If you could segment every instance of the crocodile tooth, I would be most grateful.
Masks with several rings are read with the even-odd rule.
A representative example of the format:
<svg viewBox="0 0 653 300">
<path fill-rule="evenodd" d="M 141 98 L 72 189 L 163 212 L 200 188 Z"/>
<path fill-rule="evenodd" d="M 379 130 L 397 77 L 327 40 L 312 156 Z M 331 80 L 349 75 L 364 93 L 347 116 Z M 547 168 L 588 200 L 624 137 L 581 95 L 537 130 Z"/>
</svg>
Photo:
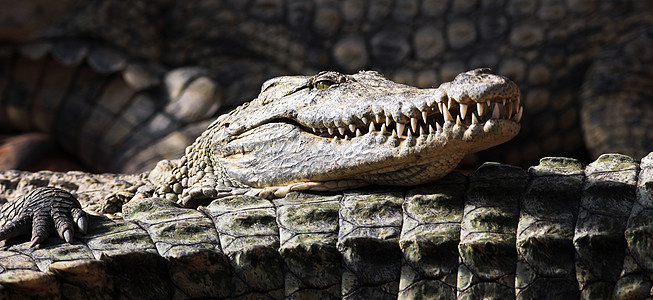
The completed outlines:
<svg viewBox="0 0 653 300">
<path fill-rule="evenodd" d="M 502 104 L 505 106 L 507 99 L 504 98 L 502 101 Z"/>
<path fill-rule="evenodd" d="M 476 116 L 476 114 L 472 113 L 472 124 L 478 124 L 479 122 Z"/>
<path fill-rule="evenodd" d="M 348 140 L 348 136 L 346 135 L 345 134 L 343 139 L 346 140 L 344 141 Z"/>
<path fill-rule="evenodd" d="M 381 116 L 379 115 L 375 115 L 375 122 L 377 123 L 381 123 Z"/>
<path fill-rule="evenodd" d="M 481 117 L 484 115 L 485 105 L 484 103 L 476 103 L 477 108 L 478 116 Z"/>
<path fill-rule="evenodd" d="M 520 121 L 522 117 L 523 112 L 523 108 L 524 107 L 520 106 L 518 112 L 515 114 L 514 119 L 516 122 L 520 122 Z"/>
<path fill-rule="evenodd" d="M 408 130 L 407 133 L 407 137 L 412 137 L 413 135 L 412 134 L 412 130 Z"/>
<path fill-rule="evenodd" d="M 400 123 L 396 123 L 396 129 L 397 133 L 399 136 L 403 135 L 404 130 L 405 128 L 405 124 Z"/>
<path fill-rule="evenodd" d="M 350 123 L 349 128 L 351 132 L 355 132 L 357 128 L 356 127 L 355 125 L 351 124 Z"/>
<path fill-rule="evenodd" d="M 368 132 L 372 132 L 375 131 L 375 125 L 372 121 L 369 125 L 369 127 Z"/>
<path fill-rule="evenodd" d="M 411 118 L 411 127 L 413 131 L 413 132 L 417 132 L 418 121 L 417 118 Z"/>
<path fill-rule="evenodd" d="M 457 116 L 456 119 L 456 124 L 459 125 L 463 125 L 461 121 L 460 116 Z"/>
<path fill-rule="evenodd" d="M 386 117 L 385 122 L 386 125 L 389 126 L 390 126 L 390 124 L 392 120 L 390 117 Z"/>
<path fill-rule="evenodd" d="M 436 122 L 436 127 L 437 131 L 442 131 L 442 126 L 438 123 L 440 122 Z"/>
<path fill-rule="evenodd" d="M 380 129 L 381 134 L 386 134 L 387 132 L 387 127 L 385 123 L 383 123 L 381 127 L 381 131 Z"/>
<path fill-rule="evenodd" d="M 424 124 L 425 122 L 426 124 L 428 115 L 427 111 L 422 111 L 421 114 Z"/>
<path fill-rule="evenodd" d="M 462 119 L 465 119 L 468 107 L 468 105 L 466 104 L 462 104 L 461 102 L 460 107 L 460 115 Z"/>
<path fill-rule="evenodd" d="M 426 134 L 425 131 L 425 126 L 421 126 L 419 127 L 420 129 L 420 136 L 422 136 Z M 428 128 L 427 129 L 428 131 Z"/>
<path fill-rule="evenodd" d="M 450 98 L 448 101 L 448 109 L 449 109 L 453 106 L 454 102 L 453 98 Z"/>
<path fill-rule="evenodd" d="M 345 133 L 345 128 L 343 127 L 338 127 L 338 133 L 339 131 L 340 135 L 344 135 Z"/>
<path fill-rule="evenodd" d="M 498 103 L 496 103 L 495 102 L 494 107 L 492 114 L 492 118 L 496 119 L 500 118 L 500 113 Z"/>
<path fill-rule="evenodd" d="M 327 128 L 329 135 L 333 135 L 334 133 L 334 129 L 330 127 L 328 128 Z"/>
<path fill-rule="evenodd" d="M 512 105 L 510 102 L 509 105 L 505 106 L 507 113 L 507 118 L 510 118 L 512 115 L 513 110 Z"/>
<path fill-rule="evenodd" d="M 436 131 L 432 126 L 430 123 L 428 126 L 428 129 L 429 133 L 435 133 Z M 437 125 L 437 122 L 436 123 Z"/>
<path fill-rule="evenodd" d="M 365 117 L 362 117 L 361 120 L 363 123 L 364 124 L 366 125 L 369 124 L 369 120 Z"/>
<path fill-rule="evenodd" d="M 318 130 L 315 128 L 311 128 L 313 132 L 314 133 L 318 133 Z"/>
<path fill-rule="evenodd" d="M 454 120 L 452 116 L 451 115 L 448 110 L 445 110 L 443 114 L 444 114 L 444 117 L 445 121 L 452 121 Z"/>
<path fill-rule="evenodd" d="M 360 137 L 362 135 L 361 131 L 357 128 L 355 131 L 355 135 L 356 137 Z"/>
<path fill-rule="evenodd" d="M 394 129 L 392 132 L 392 136 L 393 138 L 397 138 L 398 136 L 397 137 L 397 133 Z"/>
<path fill-rule="evenodd" d="M 443 105 L 442 103 L 438 103 L 438 111 L 439 109 L 440 113 L 444 113 L 443 112 L 442 104 Z"/>
</svg>

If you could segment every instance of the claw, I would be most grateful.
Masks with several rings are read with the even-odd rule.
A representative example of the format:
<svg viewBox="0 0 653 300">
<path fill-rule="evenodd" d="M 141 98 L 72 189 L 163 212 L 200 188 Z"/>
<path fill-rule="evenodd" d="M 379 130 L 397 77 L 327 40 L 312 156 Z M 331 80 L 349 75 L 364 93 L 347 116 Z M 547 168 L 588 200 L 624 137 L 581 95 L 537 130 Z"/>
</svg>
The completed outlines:
<svg viewBox="0 0 653 300">
<path fill-rule="evenodd" d="M 73 231 L 70 229 L 66 229 L 63 233 L 63 237 L 66 242 L 72 244 L 73 240 Z"/>
<path fill-rule="evenodd" d="M 84 215 L 84 217 L 80 217 L 76 222 L 77 223 L 77 227 L 82 234 L 86 234 L 87 232 L 87 219 Z"/>
</svg>

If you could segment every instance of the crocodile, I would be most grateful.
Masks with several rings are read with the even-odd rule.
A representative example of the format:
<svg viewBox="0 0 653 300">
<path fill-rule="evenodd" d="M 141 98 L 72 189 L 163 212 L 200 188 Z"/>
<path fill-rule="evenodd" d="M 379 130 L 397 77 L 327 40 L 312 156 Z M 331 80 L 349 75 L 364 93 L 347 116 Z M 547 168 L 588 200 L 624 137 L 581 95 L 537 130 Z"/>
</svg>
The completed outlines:
<svg viewBox="0 0 653 300">
<path fill-rule="evenodd" d="M 159 160 L 183 155 L 183 148 L 195 139 L 212 119 L 255 96 L 264 79 L 287 74 L 310 74 L 326 69 L 350 73 L 365 69 L 377 70 L 392 80 L 424 88 L 452 79 L 461 71 L 488 66 L 511 78 L 521 87 L 526 115 L 519 135 L 510 142 L 481 153 L 477 161 L 496 160 L 526 167 L 546 155 L 574 156 L 586 162 L 602 153 L 617 152 L 641 158 L 652 149 L 650 90 L 653 42 L 651 29 L 652 11 L 650 1 L 628 0 L 483 0 L 297 1 L 293 0 L 209 1 L 67 1 L 45 2 L 33 0 L 12 3 L 12 7 L 37 3 L 33 8 L 21 8 L 1 18 L 0 32 L 3 48 L 0 87 L 11 86 L 10 101 L 4 89 L 0 103 L 0 127 L 17 131 L 38 130 L 51 133 L 59 144 L 95 171 L 136 172 L 148 170 Z M 181 87 L 195 87 L 202 82 L 200 91 L 189 90 L 188 95 L 209 91 L 204 98 L 217 104 L 192 107 L 175 100 Z M 201 82 L 190 86 L 195 77 L 169 87 L 170 71 L 202 68 Z M 130 95 L 116 108 L 104 100 L 109 93 Z M 58 116 L 52 123 L 42 122 L 39 109 L 44 106 Z M 151 84 L 146 92 L 131 83 L 134 79 Z M 99 116 L 103 126 L 79 126 Z M 56 94 L 56 101 L 40 97 L 42 89 Z M 44 74 L 63 74 L 56 85 Z M 183 116 L 196 108 L 198 119 Z M 148 126 L 152 135 L 142 134 Z"/>
<path fill-rule="evenodd" d="M 485 68 L 462 73 L 437 89 L 418 89 L 389 81 L 374 71 L 348 75 L 326 71 L 313 76 L 280 77 L 265 82 L 258 98 L 215 120 L 178 161 L 161 161 L 152 172 L 136 175 L 9 171 L 1 173 L 4 194 L 15 199 L 19 192 L 28 196 L 4 205 L 2 238 L 27 231 L 21 207 L 42 211 L 43 195 L 50 193 L 67 207 L 96 207 L 117 190 L 134 191 L 133 199 L 122 206 L 121 218 L 111 219 L 101 215 L 70 214 L 70 220 L 51 225 L 63 240 L 35 235 L 28 244 L 19 237 L 7 240 L 0 254 L 0 293 L 7 297 L 126 298 L 227 298 L 360 299 L 465 298 L 469 297 L 518 298 L 591 298 L 615 296 L 641 298 L 651 295 L 650 215 L 653 172 L 653 153 L 643 159 L 640 166 L 632 157 L 608 153 L 587 166 L 573 158 L 546 158 L 528 171 L 509 165 L 488 162 L 468 176 L 449 172 L 455 165 L 452 153 L 503 142 L 515 136 L 522 115 L 517 85 Z M 330 159 L 330 164 L 301 165 L 312 158 L 311 147 L 320 149 L 320 160 Z M 341 158 L 338 147 L 355 149 Z M 436 165 L 437 172 L 427 167 L 416 168 L 419 164 Z M 371 148 L 374 155 L 368 155 L 361 144 Z M 432 151 L 445 158 L 428 158 Z M 360 181 L 377 185 L 361 188 Z M 385 148 L 396 151 L 385 158 Z M 301 159 L 292 158 L 299 151 Z"/>
</svg>

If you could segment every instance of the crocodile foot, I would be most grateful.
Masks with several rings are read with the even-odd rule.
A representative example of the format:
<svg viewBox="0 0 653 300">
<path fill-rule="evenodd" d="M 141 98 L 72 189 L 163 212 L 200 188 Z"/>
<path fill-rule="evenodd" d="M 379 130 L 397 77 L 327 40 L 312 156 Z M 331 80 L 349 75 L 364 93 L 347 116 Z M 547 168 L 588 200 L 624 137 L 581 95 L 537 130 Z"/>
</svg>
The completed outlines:
<svg viewBox="0 0 653 300">
<path fill-rule="evenodd" d="M 28 234 L 31 226 L 32 237 L 30 247 L 32 247 L 43 242 L 52 232 L 54 228 L 59 236 L 67 242 L 72 244 L 75 228 L 82 233 L 86 233 L 87 225 L 87 216 L 77 199 L 70 193 L 61 189 L 52 187 L 43 187 L 30 192 L 24 199 L 6 205 L 2 215 L 14 217 L 0 230 L 0 240 L 6 240 L 15 237 Z"/>
</svg>

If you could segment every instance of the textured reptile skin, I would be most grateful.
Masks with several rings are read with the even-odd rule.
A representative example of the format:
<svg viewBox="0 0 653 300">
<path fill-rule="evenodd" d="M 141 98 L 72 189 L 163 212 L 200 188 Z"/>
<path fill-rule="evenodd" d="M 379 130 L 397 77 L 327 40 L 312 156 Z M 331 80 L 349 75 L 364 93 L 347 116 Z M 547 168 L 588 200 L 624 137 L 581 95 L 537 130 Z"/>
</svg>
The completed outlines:
<svg viewBox="0 0 653 300">
<path fill-rule="evenodd" d="M 89 216 L 88 234 L 77 236 L 71 245 L 56 238 L 47 239 L 39 248 L 30 248 L 26 238 L 9 241 L 0 253 L 0 295 L 5 297 L 76 298 L 142 298 L 233 297 L 309 299 L 337 299 L 498 298 L 502 299 L 529 298 L 596 299 L 600 298 L 643 299 L 651 297 L 653 266 L 653 203 L 653 153 L 640 163 L 623 155 L 605 155 L 587 166 L 574 159 L 549 157 L 527 171 L 510 165 L 486 164 L 468 176 L 454 173 L 434 183 L 406 188 L 377 187 L 333 193 L 292 192 L 282 199 L 268 200 L 247 196 L 226 197 L 198 210 L 184 208 L 162 199 L 149 198 L 131 202 L 124 207 L 124 219 L 110 220 L 105 217 Z M 13 172 L 0 172 L 3 194 L 53 185 L 69 190 L 86 206 L 103 198 L 107 191 L 95 193 L 83 184 L 93 178 L 103 186 L 117 180 L 128 186 L 128 178 L 80 174 Z"/>
</svg>

